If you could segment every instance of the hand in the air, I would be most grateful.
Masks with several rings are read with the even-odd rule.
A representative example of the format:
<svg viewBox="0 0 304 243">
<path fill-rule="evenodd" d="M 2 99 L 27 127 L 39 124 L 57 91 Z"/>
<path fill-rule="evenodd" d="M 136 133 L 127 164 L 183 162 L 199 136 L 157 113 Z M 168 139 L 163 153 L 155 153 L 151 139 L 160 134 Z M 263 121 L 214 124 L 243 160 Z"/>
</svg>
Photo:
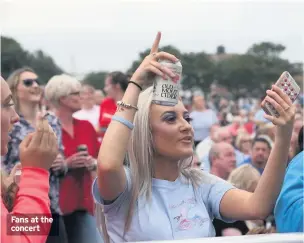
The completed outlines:
<svg viewBox="0 0 304 243">
<path fill-rule="evenodd" d="M 265 118 L 272 122 L 275 125 L 277 125 L 277 129 L 280 133 L 279 138 L 291 136 L 293 127 L 294 119 L 296 111 L 296 109 L 288 95 L 283 92 L 280 88 L 274 85 L 273 84 L 272 89 L 273 90 L 268 90 L 266 91 L 267 95 L 261 105 L 262 107 L 265 106 L 265 102 L 267 101 L 273 105 L 276 110 L 279 114 L 279 117 L 276 117 L 265 114 Z"/>
<path fill-rule="evenodd" d="M 158 61 L 159 59 L 172 61 L 173 62 L 177 62 L 178 60 L 175 56 L 165 52 L 158 52 L 159 44 L 161 38 L 161 34 L 162 33 L 158 32 L 152 47 L 149 55 L 145 57 L 145 58 L 137 69 L 133 75 L 131 79 L 133 82 L 137 82 L 138 84 L 142 86 L 146 83 L 148 78 L 147 77 L 152 74 L 161 76 L 165 79 L 167 79 L 167 75 L 173 79 L 175 78 L 175 74 L 168 68 L 161 65 Z"/>
</svg>

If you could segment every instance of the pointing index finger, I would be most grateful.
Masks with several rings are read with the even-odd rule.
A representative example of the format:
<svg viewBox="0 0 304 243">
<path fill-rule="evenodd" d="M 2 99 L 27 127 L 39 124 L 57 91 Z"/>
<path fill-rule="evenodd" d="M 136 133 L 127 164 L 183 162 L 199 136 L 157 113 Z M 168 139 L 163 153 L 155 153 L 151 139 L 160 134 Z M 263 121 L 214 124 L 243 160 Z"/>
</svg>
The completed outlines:
<svg viewBox="0 0 304 243">
<path fill-rule="evenodd" d="M 154 41 L 151 49 L 150 54 L 154 53 L 158 51 L 159 44 L 161 39 L 161 32 L 158 32 Z"/>
</svg>

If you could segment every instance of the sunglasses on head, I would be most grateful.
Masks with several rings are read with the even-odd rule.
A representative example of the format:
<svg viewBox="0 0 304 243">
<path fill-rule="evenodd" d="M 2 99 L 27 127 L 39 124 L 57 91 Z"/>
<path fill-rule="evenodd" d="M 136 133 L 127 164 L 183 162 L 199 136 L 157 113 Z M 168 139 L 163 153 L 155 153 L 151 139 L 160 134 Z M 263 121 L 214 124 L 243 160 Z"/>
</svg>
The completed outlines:
<svg viewBox="0 0 304 243">
<path fill-rule="evenodd" d="M 23 84 L 27 87 L 28 87 L 32 86 L 35 81 L 39 86 L 39 82 L 38 79 L 25 79 L 24 81 L 23 79 Z"/>
</svg>

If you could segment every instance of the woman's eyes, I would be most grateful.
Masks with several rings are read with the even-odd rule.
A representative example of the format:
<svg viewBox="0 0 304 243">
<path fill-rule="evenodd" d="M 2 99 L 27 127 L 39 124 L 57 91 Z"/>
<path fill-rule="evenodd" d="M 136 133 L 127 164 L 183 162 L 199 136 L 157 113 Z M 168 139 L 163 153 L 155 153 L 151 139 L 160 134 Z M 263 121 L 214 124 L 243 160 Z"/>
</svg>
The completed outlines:
<svg viewBox="0 0 304 243">
<path fill-rule="evenodd" d="M 167 116 L 165 120 L 169 122 L 173 122 L 177 119 L 176 118 L 175 116 L 168 116 L 168 118 Z"/>
<path fill-rule="evenodd" d="M 185 117 L 187 118 L 184 118 L 189 124 L 193 119 L 189 117 Z"/>
<path fill-rule="evenodd" d="M 169 122 L 175 122 L 176 118 L 176 116 L 170 116 L 165 119 L 165 120 Z M 184 118 L 189 124 L 193 119 L 189 117 L 184 117 Z"/>
<path fill-rule="evenodd" d="M 7 108 L 15 106 L 14 105 L 14 104 L 12 101 L 11 103 L 5 104 L 2 105 L 3 108 Z"/>
</svg>

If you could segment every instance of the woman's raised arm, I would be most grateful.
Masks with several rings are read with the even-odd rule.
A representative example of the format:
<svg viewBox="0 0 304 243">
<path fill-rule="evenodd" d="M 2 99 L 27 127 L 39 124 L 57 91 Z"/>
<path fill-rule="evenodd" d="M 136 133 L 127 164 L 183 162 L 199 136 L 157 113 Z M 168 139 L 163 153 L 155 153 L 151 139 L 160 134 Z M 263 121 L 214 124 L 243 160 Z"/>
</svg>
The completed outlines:
<svg viewBox="0 0 304 243">
<path fill-rule="evenodd" d="M 118 110 L 113 117 L 111 122 L 106 132 L 101 145 L 98 158 L 98 164 L 97 168 L 98 172 L 98 179 L 97 179 L 99 191 L 104 200 L 113 200 L 124 190 L 126 183 L 126 178 L 123 166 L 123 162 L 126 155 L 136 109 L 132 108 L 123 108 Z M 151 49 L 150 55 L 146 57 L 133 75 L 131 81 L 137 83 L 128 85 L 122 100 L 125 104 L 137 107 L 138 99 L 141 89 L 137 85 L 141 87 L 144 85 L 148 73 L 151 73 L 165 77 L 169 76 L 174 79 L 174 74 L 171 70 L 160 65 L 157 60 L 160 59 L 166 59 L 175 62 L 179 59 L 165 52 L 157 52 L 161 37 L 161 33 L 158 33 Z"/>
</svg>

